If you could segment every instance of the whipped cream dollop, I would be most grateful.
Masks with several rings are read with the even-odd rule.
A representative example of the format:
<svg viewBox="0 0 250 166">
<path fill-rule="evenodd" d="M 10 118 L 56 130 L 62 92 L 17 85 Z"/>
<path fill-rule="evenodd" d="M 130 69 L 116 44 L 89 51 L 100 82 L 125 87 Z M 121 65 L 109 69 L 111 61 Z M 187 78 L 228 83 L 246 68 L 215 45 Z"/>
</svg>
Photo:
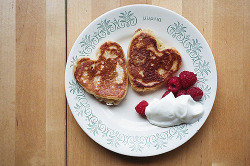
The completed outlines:
<svg viewBox="0 0 250 166">
<path fill-rule="evenodd" d="M 204 109 L 201 103 L 194 101 L 190 95 L 182 95 L 178 97 L 175 98 L 175 97 L 171 91 L 168 95 L 161 99 L 155 99 L 146 107 L 145 114 L 149 122 L 154 125 L 162 127 L 168 127 L 178 125 L 184 123 L 193 123 L 200 119 L 203 115 L 204 113 Z"/>
</svg>

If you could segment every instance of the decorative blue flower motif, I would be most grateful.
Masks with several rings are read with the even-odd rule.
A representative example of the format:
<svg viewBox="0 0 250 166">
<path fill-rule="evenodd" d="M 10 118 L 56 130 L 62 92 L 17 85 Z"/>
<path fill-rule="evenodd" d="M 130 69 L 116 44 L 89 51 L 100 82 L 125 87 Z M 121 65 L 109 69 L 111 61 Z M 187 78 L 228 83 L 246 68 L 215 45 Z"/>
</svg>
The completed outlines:
<svg viewBox="0 0 250 166">
<path fill-rule="evenodd" d="M 110 24 L 110 20 L 104 19 L 106 20 L 99 22 L 101 23 L 96 24 L 98 25 L 97 29 L 99 29 L 101 33 L 105 33 L 109 35 L 110 35 L 110 30 L 109 30 L 111 26 Z"/>
<path fill-rule="evenodd" d="M 197 81 L 196 85 L 199 85 L 207 83 L 205 82 L 209 80 L 208 79 L 207 80 L 205 76 L 199 77 L 199 75 L 197 72 Z"/>
<path fill-rule="evenodd" d="M 175 35 L 181 34 L 187 31 L 185 30 L 186 28 L 187 27 L 183 26 L 184 25 L 179 22 L 175 23 L 174 22 L 175 28 L 175 33 L 171 36 L 175 38 L 177 36 Z"/>
<path fill-rule="evenodd" d="M 199 75 L 204 76 L 206 74 L 207 76 L 210 72 L 211 74 L 210 65 L 209 67 L 209 62 L 207 62 L 204 60 L 205 61 L 200 61 L 194 66 L 197 68 L 194 69 L 198 76 Z"/>
<path fill-rule="evenodd" d="M 80 51 L 78 52 L 82 55 L 81 56 L 86 54 L 90 54 L 95 47 L 96 47 L 95 44 L 96 44 L 93 38 L 89 35 L 85 35 L 85 36 L 80 43 L 80 45 L 83 49 Z"/>
<path fill-rule="evenodd" d="M 88 47 L 89 47 L 93 49 L 95 48 L 95 45 L 93 43 L 90 35 L 85 35 L 85 39 L 84 37 L 83 39 L 80 43 L 81 47 L 85 47 L 83 46 Z"/>
<path fill-rule="evenodd" d="M 99 125 L 103 124 L 102 123 L 102 121 L 100 120 L 98 120 L 98 118 L 94 116 L 90 119 L 90 123 L 87 125 L 90 126 L 86 129 L 89 129 L 91 134 L 92 132 L 95 137 L 96 134 L 100 134 L 98 133 L 99 129 Z"/>
<path fill-rule="evenodd" d="M 84 104 L 80 102 L 79 105 L 77 102 L 76 105 L 74 108 L 75 108 L 77 113 L 79 114 L 77 115 L 83 117 L 84 109 L 85 111 L 86 107 Z"/>
<path fill-rule="evenodd" d="M 157 138 L 155 141 L 155 143 L 154 148 L 155 146 L 157 150 L 159 149 L 163 149 L 162 148 L 166 147 L 167 141 L 166 143 L 166 138 L 158 136 L 160 135 L 158 134 L 156 134 Z"/>
<path fill-rule="evenodd" d="M 74 57 L 72 58 L 70 67 L 73 67 L 75 64 L 78 58 L 77 55 L 76 56 L 72 56 Z"/>
<path fill-rule="evenodd" d="M 137 23 L 137 20 L 135 16 L 133 15 L 135 14 L 130 12 L 132 11 L 126 11 L 124 13 L 120 13 L 121 15 L 122 16 L 118 16 L 121 18 L 120 22 L 125 23 L 128 28 L 130 25 L 133 25 Z"/>
<path fill-rule="evenodd" d="M 185 127 L 187 127 L 187 124 L 181 124 L 183 125 L 175 126 L 170 128 L 169 133 L 171 140 L 174 136 L 177 140 L 179 138 L 180 140 L 188 134 L 187 130 L 188 131 L 189 130 Z"/>
<path fill-rule="evenodd" d="M 115 26 L 117 30 L 125 27 L 125 26 L 121 21 L 121 20 L 114 19 L 114 21 L 112 22 L 114 26 Z"/>
<path fill-rule="evenodd" d="M 200 46 L 200 42 L 199 44 L 198 39 L 192 39 L 192 45 L 191 43 L 189 49 L 186 50 L 187 53 L 191 52 L 195 52 L 193 53 L 198 54 L 198 52 L 201 52 L 202 46 Z"/>
<path fill-rule="evenodd" d="M 198 83 L 198 86 L 201 90 L 202 88 L 203 94 L 203 99 L 206 100 L 208 98 L 210 98 L 211 89 L 212 88 L 207 85 L 201 84 L 200 86 Z"/>
<path fill-rule="evenodd" d="M 70 92 L 74 93 L 72 94 L 80 93 L 84 93 L 84 91 L 82 87 L 77 83 L 79 82 L 77 82 L 73 80 L 70 82 L 69 83 L 70 87 L 69 85 Z"/>
<path fill-rule="evenodd" d="M 145 144 L 143 140 L 144 139 L 146 138 L 142 138 L 141 140 L 141 138 L 137 136 L 135 137 L 131 137 L 129 144 L 130 143 L 131 144 L 130 149 L 131 147 L 131 151 L 137 151 L 135 152 L 139 151 L 142 151 L 143 147 L 144 149 Z"/>
<path fill-rule="evenodd" d="M 86 97 L 84 93 L 80 94 L 77 94 L 75 98 L 76 101 L 81 102 L 79 101 L 86 103 L 87 103 L 87 101 Z"/>
<path fill-rule="evenodd" d="M 119 132 L 116 132 L 115 135 L 110 136 L 108 140 L 107 138 L 108 144 L 111 144 L 109 145 L 117 147 L 121 145 L 120 144 L 119 142 L 121 141 L 119 137 L 118 139 L 118 136 Z"/>
</svg>

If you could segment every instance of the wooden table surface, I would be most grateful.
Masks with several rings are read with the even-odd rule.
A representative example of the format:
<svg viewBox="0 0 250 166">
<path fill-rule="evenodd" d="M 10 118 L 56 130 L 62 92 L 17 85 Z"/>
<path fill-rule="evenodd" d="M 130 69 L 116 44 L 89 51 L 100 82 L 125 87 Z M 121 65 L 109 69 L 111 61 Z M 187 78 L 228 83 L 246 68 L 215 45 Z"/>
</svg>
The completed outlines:
<svg viewBox="0 0 250 166">
<path fill-rule="evenodd" d="M 15 165 L 19 166 L 38 165 L 56 165 L 61 166 L 66 165 L 73 166 L 82 165 L 86 166 L 95 165 L 122 165 L 126 166 L 133 165 L 155 165 L 159 166 L 168 165 L 187 166 L 204 165 L 225 166 L 229 165 L 236 166 L 250 165 L 250 95 L 249 83 L 250 59 L 250 0 L 203 0 L 199 1 L 193 0 L 108 0 L 103 1 L 91 0 L 1 0 L 0 5 L 0 108 L 0 166 Z M 197 134 L 185 144 L 170 152 L 158 156 L 143 158 L 130 157 L 117 154 L 106 149 L 96 143 L 83 132 L 73 117 L 66 100 L 64 85 L 64 76 L 67 57 L 74 42 L 80 33 L 89 23 L 102 14 L 114 8 L 135 3 L 144 3 L 156 5 L 175 11 L 185 17 L 197 27 L 207 40 L 212 50 L 216 62 L 218 78 L 217 94 L 213 108 L 206 122 Z"/>
</svg>

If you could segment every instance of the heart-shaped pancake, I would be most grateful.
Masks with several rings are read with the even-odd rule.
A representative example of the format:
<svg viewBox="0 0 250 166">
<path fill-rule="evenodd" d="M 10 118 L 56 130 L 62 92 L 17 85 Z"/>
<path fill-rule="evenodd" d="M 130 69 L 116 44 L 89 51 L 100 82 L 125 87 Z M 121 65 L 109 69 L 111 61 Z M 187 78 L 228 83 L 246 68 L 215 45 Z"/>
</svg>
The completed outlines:
<svg viewBox="0 0 250 166">
<path fill-rule="evenodd" d="M 127 91 L 128 81 L 128 77 L 126 67 L 126 62 L 124 53 L 122 47 L 118 43 L 109 41 L 102 44 L 97 52 L 97 60 L 93 60 L 89 58 L 83 58 L 77 61 L 75 66 L 74 77 L 87 92 L 94 95 L 98 100 L 103 101 L 108 105 L 115 105 L 119 104 L 121 100 L 125 97 Z"/>
<path fill-rule="evenodd" d="M 152 31 L 148 30 L 144 30 L 138 29 L 135 33 L 129 45 L 128 51 L 127 68 L 129 79 L 131 83 L 132 88 L 137 91 L 143 91 L 154 90 L 156 89 L 168 81 L 168 79 L 174 75 L 179 69 L 181 65 L 182 61 L 180 53 L 176 49 L 172 48 L 165 49 L 162 42 L 156 38 Z"/>
</svg>

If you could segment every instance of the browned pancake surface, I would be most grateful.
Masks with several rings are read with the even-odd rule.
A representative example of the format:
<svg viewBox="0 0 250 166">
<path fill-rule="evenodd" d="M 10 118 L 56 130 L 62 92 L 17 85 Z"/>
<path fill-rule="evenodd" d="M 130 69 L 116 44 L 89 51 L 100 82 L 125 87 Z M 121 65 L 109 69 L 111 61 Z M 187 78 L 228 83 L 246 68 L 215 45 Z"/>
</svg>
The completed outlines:
<svg viewBox="0 0 250 166">
<path fill-rule="evenodd" d="M 138 91 L 151 90 L 165 82 L 174 74 L 179 70 L 182 60 L 180 55 L 178 51 L 174 49 L 165 49 L 160 51 L 158 48 L 158 44 L 156 39 L 152 32 L 148 33 L 147 31 L 145 32 L 139 29 L 136 33 L 131 42 L 128 52 L 128 71 L 130 80 L 133 88 Z"/>
<path fill-rule="evenodd" d="M 89 58 L 82 58 L 77 62 L 76 67 L 74 74 L 76 80 L 83 86 L 85 90 L 94 95 L 98 98 L 110 99 L 119 100 L 123 98 L 126 94 L 128 81 L 127 78 L 126 63 L 123 50 L 120 45 L 114 42 L 105 42 L 100 48 L 97 53 L 98 59 L 96 60 L 92 60 Z"/>
</svg>

